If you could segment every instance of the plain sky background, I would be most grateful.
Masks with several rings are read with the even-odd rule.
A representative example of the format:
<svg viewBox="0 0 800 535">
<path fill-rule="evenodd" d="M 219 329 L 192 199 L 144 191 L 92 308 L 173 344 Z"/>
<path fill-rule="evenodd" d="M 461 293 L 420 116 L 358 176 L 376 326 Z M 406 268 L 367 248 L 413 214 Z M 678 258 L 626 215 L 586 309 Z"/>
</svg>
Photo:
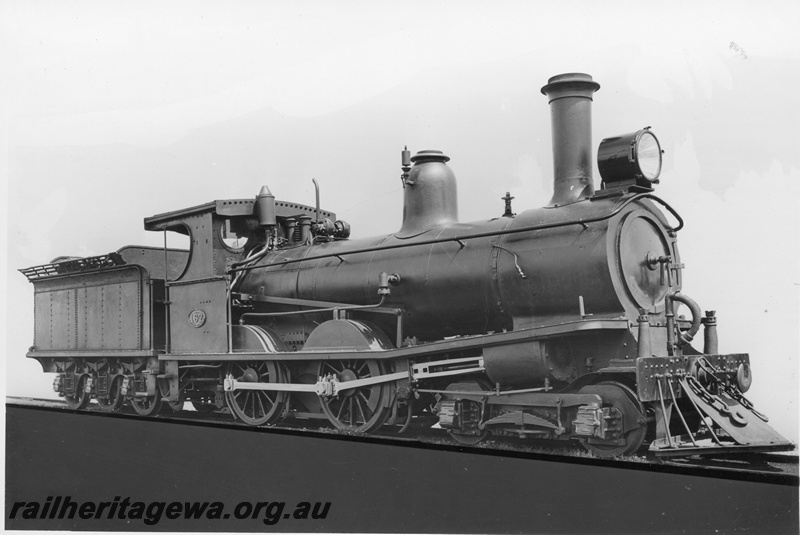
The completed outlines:
<svg viewBox="0 0 800 535">
<path fill-rule="evenodd" d="M 549 107 L 540 89 L 555 73 L 586 72 L 602 85 L 594 100 L 594 148 L 602 138 L 651 125 L 666 152 L 659 195 L 680 212 L 687 223 L 679 238 L 684 265 L 684 291 L 706 309 L 718 310 L 721 353 L 750 352 L 755 384 L 748 396 L 785 437 L 798 441 L 798 356 L 800 352 L 800 247 L 799 243 L 800 153 L 798 88 L 800 84 L 800 5 L 796 2 L 414 2 L 8 1 L 0 2 L 3 106 L 0 124 L 7 220 L 5 259 L 5 380 L 8 395 L 52 396 L 52 378 L 24 357 L 33 335 L 33 288 L 16 269 L 49 262 L 56 255 L 102 255 L 128 244 L 161 245 L 162 236 L 143 231 L 143 217 L 216 199 L 253 197 L 265 183 L 279 199 L 314 204 L 312 177 L 321 182 L 323 207 L 351 223 L 356 238 L 399 230 L 402 214 L 400 150 L 440 149 L 449 155 L 458 180 L 460 220 L 471 221 L 501 215 L 505 190 L 512 192 L 516 212 L 546 204 L 552 194 Z"/>
</svg>

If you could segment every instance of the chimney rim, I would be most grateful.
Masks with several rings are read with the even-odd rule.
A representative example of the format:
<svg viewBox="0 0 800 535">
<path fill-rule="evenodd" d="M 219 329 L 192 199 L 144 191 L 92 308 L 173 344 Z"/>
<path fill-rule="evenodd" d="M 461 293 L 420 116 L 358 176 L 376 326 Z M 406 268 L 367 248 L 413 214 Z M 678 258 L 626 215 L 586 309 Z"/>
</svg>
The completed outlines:
<svg viewBox="0 0 800 535">
<path fill-rule="evenodd" d="M 570 88 L 582 94 L 559 95 L 552 97 L 550 101 L 568 96 L 574 96 L 592 99 L 591 93 L 598 91 L 601 87 L 600 84 L 593 80 L 591 75 L 583 73 L 566 73 L 549 77 L 547 84 L 541 88 L 541 93 L 547 96 L 555 91 L 559 90 L 564 91 Z"/>
</svg>

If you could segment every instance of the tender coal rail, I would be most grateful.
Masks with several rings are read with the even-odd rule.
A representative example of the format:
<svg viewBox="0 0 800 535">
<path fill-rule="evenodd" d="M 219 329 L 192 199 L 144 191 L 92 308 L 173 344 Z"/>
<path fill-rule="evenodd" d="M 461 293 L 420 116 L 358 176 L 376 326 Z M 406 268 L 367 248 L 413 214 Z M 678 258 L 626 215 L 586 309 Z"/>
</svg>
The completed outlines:
<svg viewBox="0 0 800 535">
<path fill-rule="evenodd" d="M 59 400 L 7 397 L 6 406 L 35 410 L 66 411 L 92 417 L 106 417 L 153 421 L 183 425 L 199 425 L 221 427 L 239 431 L 300 435 L 325 439 L 348 440 L 417 448 L 532 459 L 641 470 L 792 486 L 800 485 L 798 474 L 798 457 L 796 452 L 780 453 L 764 453 L 750 452 L 662 459 L 651 456 L 635 456 L 607 459 L 592 457 L 579 447 L 555 449 L 549 446 L 541 447 L 512 439 L 494 439 L 477 446 L 468 446 L 452 443 L 445 433 L 438 429 L 418 428 L 408 434 L 399 435 L 392 427 L 370 435 L 342 432 L 328 428 L 325 421 L 297 420 L 279 425 L 255 427 L 238 422 L 225 412 L 205 414 L 191 410 L 163 414 L 153 417 L 142 417 L 132 412 L 124 411 L 111 414 L 101 412 L 93 404 L 83 411 L 73 411 Z"/>
</svg>

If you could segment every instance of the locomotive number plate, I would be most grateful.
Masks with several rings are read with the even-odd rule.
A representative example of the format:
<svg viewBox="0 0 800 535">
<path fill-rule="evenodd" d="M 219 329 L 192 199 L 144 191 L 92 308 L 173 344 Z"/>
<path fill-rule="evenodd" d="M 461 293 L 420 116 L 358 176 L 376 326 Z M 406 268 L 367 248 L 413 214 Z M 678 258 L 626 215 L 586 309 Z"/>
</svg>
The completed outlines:
<svg viewBox="0 0 800 535">
<path fill-rule="evenodd" d="M 188 322 L 191 326 L 195 328 L 199 328 L 203 326 L 206 321 L 206 314 L 203 310 L 195 309 L 189 313 L 188 318 Z"/>
</svg>

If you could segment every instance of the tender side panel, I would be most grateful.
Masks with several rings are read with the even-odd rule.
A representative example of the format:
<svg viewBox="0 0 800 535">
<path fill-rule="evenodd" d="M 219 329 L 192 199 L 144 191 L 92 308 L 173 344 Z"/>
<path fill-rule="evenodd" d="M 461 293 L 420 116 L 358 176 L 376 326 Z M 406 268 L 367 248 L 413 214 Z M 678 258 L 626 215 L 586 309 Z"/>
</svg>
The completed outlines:
<svg viewBox="0 0 800 535">
<path fill-rule="evenodd" d="M 81 274 L 35 282 L 35 322 L 34 347 L 36 351 L 99 350 L 133 350 L 150 349 L 151 333 L 151 297 L 149 281 L 145 271 L 135 265 L 101 272 Z"/>
<path fill-rule="evenodd" d="M 52 290 L 41 293 L 37 287 L 35 295 L 35 326 L 34 345 L 37 350 L 46 350 L 77 349 L 77 342 L 75 320 L 76 316 L 75 305 L 75 293 L 73 289 Z"/>
</svg>

